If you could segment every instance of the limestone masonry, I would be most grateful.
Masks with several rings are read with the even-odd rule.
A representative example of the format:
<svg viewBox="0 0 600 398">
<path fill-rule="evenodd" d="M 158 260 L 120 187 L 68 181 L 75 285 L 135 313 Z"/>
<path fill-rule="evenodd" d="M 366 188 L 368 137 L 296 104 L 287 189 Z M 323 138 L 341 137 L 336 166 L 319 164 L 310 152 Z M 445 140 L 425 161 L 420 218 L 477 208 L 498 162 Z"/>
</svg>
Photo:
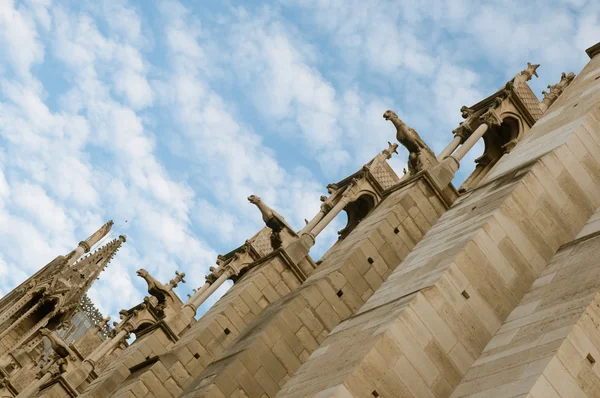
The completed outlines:
<svg viewBox="0 0 600 398">
<path fill-rule="evenodd" d="M 390 109 L 382 114 L 396 128 L 396 139 L 355 173 L 329 186 L 316 215 L 299 232 L 292 229 L 283 217 L 254 194 L 247 199 L 261 212 L 265 226 L 233 251 L 218 257 L 204 284 L 184 303 L 173 290 L 186 276 L 178 272 L 168 284 L 157 280 L 142 268 L 136 274 L 148 283 L 148 294 L 137 306 L 120 311 L 120 320 L 108 325 L 85 294 L 126 239 L 123 235 L 104 244 L 113 225 L 110 221 L 68 253 L 57 257 L 0 300 L 0 398 L 120 397 L 125 398 L 214 397 L 289 398 L 322 397 L 600 397 L 600 118 L 600 42 L 586 51 L 591 60 L 579 74 L 566 73 L 538 100 L 528 84 L 540 66 L 531 63 L 494 94 L 460 111 L 464 119 L 446 148 L 437 157 L 415 130 Z M 322 230 L 343 210 L 349 218 L 336 243 L 316 262 L 308 254 Z M 475 160 L 476 168 L 457 190 L 451 182 L 464 157 L 481 138 L 485 144 L 484 154 Z M 406 174 L 398 177 L 387 163 L 400 144 L 409 151 Z M 235 284 L 198 320 L 196 310 L 228 279 Z"/>
</svg>

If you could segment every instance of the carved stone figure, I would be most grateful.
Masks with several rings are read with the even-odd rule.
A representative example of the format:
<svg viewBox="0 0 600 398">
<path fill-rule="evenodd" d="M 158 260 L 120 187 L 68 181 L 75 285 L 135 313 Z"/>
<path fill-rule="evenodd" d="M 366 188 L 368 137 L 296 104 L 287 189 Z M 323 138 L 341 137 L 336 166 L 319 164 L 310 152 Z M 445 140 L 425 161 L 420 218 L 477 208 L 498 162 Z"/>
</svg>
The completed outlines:
<svg viewBox="0 0 600 398">
<path fill-rule="evenodd" d="M 423 149 L 435 158 L 435 156 L 431 150 L 415 130 L 409 127 L 391 110 L 387 110 L 383 115 L 383 118 L 392 122 L 397 131 L 396 136 L 397 140 L 409 151 L 409 157 L 408 161 L 409 171 L 412 174 L 422 169 L 422 163 L 419 158 Z"/>
<path fill-rule="evenodd" d="M 538 77 L 538 75 L 536 71 L 540 64 L 532 64 L 529 62 L 527 62 L 527 68 L 519 73 L 521 74 L 519 75 L 523 75 L 526 77 L 526 81 L 531 80 L 532 76 L 534 76 Z"/>
<path fill-rule="evenodd" d="M 255 195 L 250 195 L 248 198 L 249 202 L 257 206 L 261 213 L 263 221 L 264 221 L 267 227 L 271 229 L 272 233 L 271 238 L 271 242 L 274 249 L 280 246 L 281 242 L 280 233 L 285 227 L 285 223 L 279 215 L 262 201 L 261 198 Z"/>
<path fill-rule="evenodd" d="M 147 282 L 148 286 L 148 293 L 156 298 L 160 306 L 164 305 L 168 296 L 170 296 L 169 289 L 153 277 L 144 269 L 140 269 L 135 273 L 141 277 Z"/>
<path fill-rule="evenodd" d="M 384 149 L 382 152 L 383 156 L 384 154 L 386 158 L 389 159 L 391 158 L 393 153 L 398 153 L 397 150 L 398 144 L 396 143 L 393 144 L 388 141 L 388 148 Z"/>
<path fill-rule="evenodd" d="M 40 333 L 48 339 L 50 343 L 52 349 L 59 357 L 64 358 L 68 358 L 75 359 L 76 355 L 73 352 L 61 339 L 54 335 L 53 335 L 51 331 L 45 328 L 40 329 Z"/>
<path fill-rule="evenodd" d="M 468 107 L 463 105 L 460 109 L 462 119 L 466 119 L 474 113 L 474 112 L 475 111 Z"/>
<path fill-rule="evenodd" d="M 333 184 L 328 184 L 326 187 L 328 194 L 332 195 L 336 193 L 339 188 L 337 185 L 332 183 Z"/>
<path fill-rule="evenodd" d="M 556 84 L 547 86 L 550 90 L 550 94 L 545 91 L 541 92 L 545 95 L 554 95 L 559 96 L 573 80 L 575 78 L 575 74 L 571 71 L 568 75 L 563 71 L 561 75 L 561 80 Z"/>
<path fill-rule="evenodd" d="M 171 290 L 176 287 L 177 287 L 179 283 L 186 283 L 186 281 L 184 279 L 186 275 L 185 272 L 181 273 L 180 273 L 177 271 L 175 271 L 176 277 L 168 282 L 171 288 Z"/>
</svg>

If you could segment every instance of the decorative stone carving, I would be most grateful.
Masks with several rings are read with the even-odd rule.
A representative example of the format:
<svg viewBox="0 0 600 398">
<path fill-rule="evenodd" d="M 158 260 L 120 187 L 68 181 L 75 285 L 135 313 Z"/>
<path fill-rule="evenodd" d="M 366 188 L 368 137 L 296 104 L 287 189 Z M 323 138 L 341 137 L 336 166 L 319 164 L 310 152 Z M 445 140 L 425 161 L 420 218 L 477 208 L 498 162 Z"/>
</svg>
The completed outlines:
<svg viewBox="0 0 600 398">
<path fill-rule="evenodd" d="M 340 188 L 335 184 L 328 184 L 326 187 L 327 190 L 330 195 L 334 195 L 337 191 Z"/>
<path fill-rule="evenodd" d="M 481 120 L 485 123 L 491 128 L 492 126 L 496 125 L 499 126 L 503 122 L 491 106 L 485 113 L 480 116 L 480 120 Z"/>
<path fill-rule="evenodd" d="M 465 121 L 460 123 L 458 127 L 451 132 L 456 136 L 459 136 L 461 139 L 460 143 L 464 143 L 467 138 L 473 133 L 473 130 L 467 120 Z"/>
<path fill-rule="evenodd" d="M 466 106 L 462 106 L 460 109 L 461 115 L 463 119 L 466 119 L 474 114 L 475 112 L 474 110 Z"/>
<path fill-rule="evenodd" d="M 323 211 L 326 215 L 333 207 L 333 205 L 327 196 L 323 195 L 319 197 L 322 203 L 323 202 L 320 207 L 322 212 Z"/>
<path fill-rule="evenodd" d="M 415 130 L 409 127 L 391 110 L 387 110 L 383 115 L 383 118 L 392 122 L 392 123 L 397 129 L 396 138 L 409 152 L 408 164 L 410 173 L 413 174 L 423 169 L 423 162 L 420 156 L 423 150 L 429 154 L 435 159 L 435 156 L 429 147 L 428 147 Z"/>
<path fill-rule="evenodd" d="M 396 143 L 393 144 L 388 141 L 388 148 L 384 149 L 381 153 L 387 158 L 385 159 L 389 159 L 391 158 L 393 153 L 398 153 L 397 150 L 398 144 Z"/>
<path fill-rule="evenodd" d="M 544 111 L 554 102 L 555 102 L 562 93 L 571 83 L 575 77 L 575 75 L 572 71 L 568 74 L 562 72 L 561 76 L 561 80 L 556 84 L 547 86 L 549 90 L 548 92 L 542 91 L 544 97 L 542 101 L 542 107 Z"/>
<path fill-rule="evenodd" d="M 56 354 L 62 358 L 69 358 L 75 361 L 76 356 L 72 350 L 58 337 L 54 335 L 51 331 L 45 328 L 40 329 L 40 333 L 49 340 L 52 349 Z"/>
<path fill-rule="evenodd" d="M 279 215 L 262 201 L 261 198 L 255 195 L 250 195 L 248 198 L 249 202 L 257 206 L 261 213 L 263 221 L 264 221 L 266 226 L 272 231 L 271 240 L 272 245 L 273 249 L 277 249 L 281 244 L 281 240 L 280 233 L 285 227 L 285 223 Z"/>
<path fill-rule="evenodd" d="M 540 64 L 532 64 L 529 62 L 527 62 L 527 68 L 519 73 L 521 75 L 526 77 L 525 81 L 527 81 L 531 80 L 532 76 L 534 76 L 538 77 L 538 75 L 536 71 Z"/>
<path fill-rule="evenodd" d="M 49 356 L 48 361 L 45 366 L 43 366 L 38 374 L 38 378 L 41 378 L 45 373 L 51 372 L 54 374 L 61 374 L 66 372 L 70 360 L 75 361 L 77 357 L 75 353 L 59 338 L 46 328 L 40 329 L 40 333 L 49 340 L 53 353 Z"/>
<path fill-rule="evenodd" d="M 171 288 L 170 290 L 177 287 L 179 283 L 186 283 L 186 281 L 184 279 L 185 275 L 186 276 L 185 272 L 181 273 L 180 273 L 177 271 L 175 271 L 176 276 L 174 279 L 170 280 L 169 284 Z"/>
<path fill-rule="evenodd" d="M 144 279 L 148 285 L 148 293 L 156 298 L 160 307 L 165 304 L 166 300 L 170 295 L 170 289 L 166 286 L 161 283 L 153 277 L 144 269 L 140 269 L 135 273 Z"/>
</svg>

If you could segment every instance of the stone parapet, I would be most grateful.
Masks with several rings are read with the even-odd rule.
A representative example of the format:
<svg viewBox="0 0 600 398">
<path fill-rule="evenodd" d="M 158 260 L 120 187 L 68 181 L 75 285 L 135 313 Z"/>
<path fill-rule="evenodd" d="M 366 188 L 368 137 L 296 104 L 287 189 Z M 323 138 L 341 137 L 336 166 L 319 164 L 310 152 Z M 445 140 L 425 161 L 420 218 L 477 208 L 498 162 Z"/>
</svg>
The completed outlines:
<svg viewBox="0 0 600 398">
<path fill-rule="evenodd" d="M 246 328 L 235 342 L 212 364 L 193 380 L 185 385 L 182 397 L 243 396 L 253 397 L 274 396 L 285 383 L 323 342 L 331 330 L 354 314 L 401 262 L 446 209 L 445 205 L 427 180 L 421 175 L 404 184 L 402 188 L 393 191 L 344 239 L 340 242 L 321 264 L 296 291 L 271 304 Z"/>
</svg>

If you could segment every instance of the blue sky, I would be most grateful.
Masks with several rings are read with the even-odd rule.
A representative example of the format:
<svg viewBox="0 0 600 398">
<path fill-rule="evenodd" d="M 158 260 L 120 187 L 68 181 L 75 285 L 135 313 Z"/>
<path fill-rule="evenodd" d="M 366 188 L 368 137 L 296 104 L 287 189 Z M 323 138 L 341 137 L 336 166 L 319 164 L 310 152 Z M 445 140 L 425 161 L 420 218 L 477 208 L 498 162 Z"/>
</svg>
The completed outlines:
<svg viewBox="0 0 600 398">
<path fill-rule="evenodd" d="M 115 235 L 128 234 L 128 241 L 89 294 L 103 312 L 113 315 L 140 302 L 147 289 L 134 272 L 143 267 L 165 283 L 177 269 L 186 272 L 188 282 L 177 289 L 183 300 L 191 288 L 198 287 L 217 256 L 240 245 L 263 225 L 257 210 L 245 200 L 251 193 L 260 196 L 298 229 L 318 211 L 325 184 L 342 179 L 371 159 L 393 139 L 396 131 L 381 115 L 391 108 L 438 152 L 446 145 L 460 120 L 459 108 L 486 97 L 531 62 L 540 63 L 539 78 L 530 82 L 536 93 L 559 80 L 561 72 L 578 72 L 587 61 L 584 49 L 600 40 L 600 4 L 595 1 L 489 1 L 285 0 L 278 2 L 240 1 L 0 0 L 0 273 L 1 296 L 56 256 L 67 253 L 82 239 L 109 219 L 115 220 Z M 331 244 L 342 224 L 341 218 L 323 233 L 315 253 Z M 391 162 L 400 174 L 405 164 L 405 150 Z M 463 174 L 470 170 L 478 149 L 463 161 Z"/>
</svg>

